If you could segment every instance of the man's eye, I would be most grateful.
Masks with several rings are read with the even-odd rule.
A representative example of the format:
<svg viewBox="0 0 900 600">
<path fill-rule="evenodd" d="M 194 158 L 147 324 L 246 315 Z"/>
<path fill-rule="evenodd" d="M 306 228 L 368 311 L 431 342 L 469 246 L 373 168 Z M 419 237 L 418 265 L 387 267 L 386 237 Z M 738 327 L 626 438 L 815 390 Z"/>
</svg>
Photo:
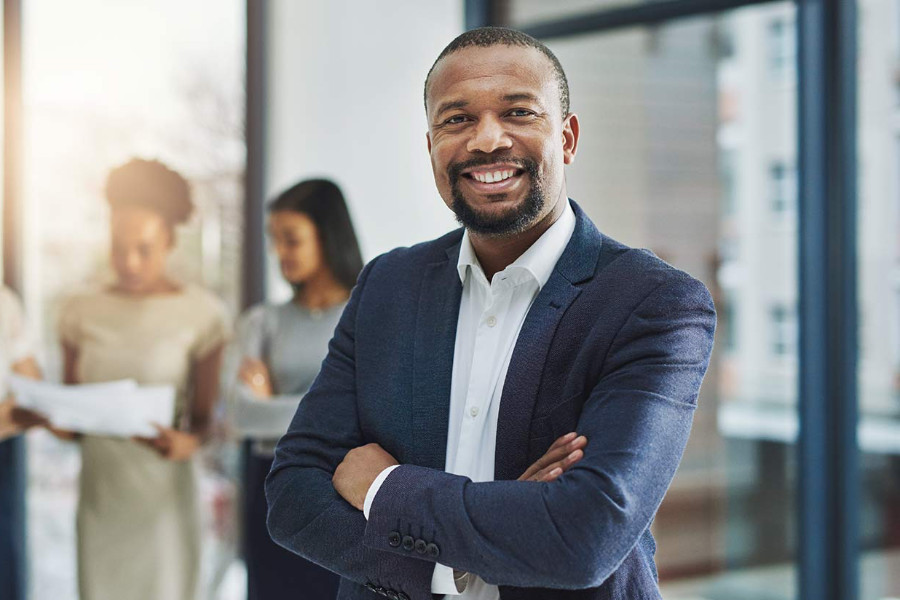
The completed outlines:
<svg viewBox="0 0 900 600">
<path fill-rule="evenodd" d="M 445 124 L 451 125 L 463 123 L 467 118 L 463 115 L 455 115 L 445 120 Z"/>
<path fill-rule="evenodd" d="M 512 109 L 509 114 L 514 117 L 523 117 L 530 116 L 534 113 L 532 111 L 525 109 Z"/>
</svg>

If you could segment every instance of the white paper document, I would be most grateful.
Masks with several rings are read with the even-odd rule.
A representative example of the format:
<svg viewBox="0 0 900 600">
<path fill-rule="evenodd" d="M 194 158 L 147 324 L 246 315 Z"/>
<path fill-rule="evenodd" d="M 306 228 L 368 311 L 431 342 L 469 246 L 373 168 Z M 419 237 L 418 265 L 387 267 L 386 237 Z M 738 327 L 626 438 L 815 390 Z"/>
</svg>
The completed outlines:
<svg viewBox="0 0 900 600">
<path fill-rule="evenodd" d="M 76 385 L 62 385 L 33 380 L 12 375 L 8 383 L 18 405 L 44 414 L 56 428 L 82 433 L 123 437 L 139 436 L 156 437 L 158 433 L 151 423 L 170 426 L 174 415 L 175 391 L 174 386 L 139 386 L 134 380 L 124 380 L 105 383 Z"/>
</svg>

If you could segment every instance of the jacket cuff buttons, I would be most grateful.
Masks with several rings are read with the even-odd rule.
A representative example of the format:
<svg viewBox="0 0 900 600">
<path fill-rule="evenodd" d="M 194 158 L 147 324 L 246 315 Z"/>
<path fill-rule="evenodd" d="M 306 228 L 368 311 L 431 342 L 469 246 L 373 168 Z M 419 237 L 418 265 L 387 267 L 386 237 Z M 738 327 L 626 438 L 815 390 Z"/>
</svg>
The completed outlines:
<svg viewBox="0 0 900 600">
<path fill-rule="evenodd" d="M 421 555 L 426 555 L 433 559 L 437 559 L 440 555 L 440 548 L 434 543 L 429 543 L 422 539 L 416 539 L 409 535 L 403 536 L 400 532 L 395 530 L 388 533 L 388 542 L 390 546 L 394 548 L 401 547 L 407 552 L 414 551 Z"/>
<path fill-rule="evenodd" d="M 395 590 L 376 585 L 368 581 L 365 585 L 366 588 L 373 592 L 390 599 L 391 600 L 410 600 L 409 596 L 403 592 L 399 592 Z"/>
</svg>

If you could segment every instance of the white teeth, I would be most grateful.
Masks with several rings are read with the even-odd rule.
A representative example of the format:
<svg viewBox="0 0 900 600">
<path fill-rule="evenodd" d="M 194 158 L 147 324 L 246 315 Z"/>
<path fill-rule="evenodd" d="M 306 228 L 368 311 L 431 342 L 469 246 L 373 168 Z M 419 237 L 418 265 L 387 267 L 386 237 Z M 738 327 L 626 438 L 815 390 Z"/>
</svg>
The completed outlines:
<svg viewBox="0 0 900 600">
<path fill-rule="evenodd" d="M 505 170 L 503 171 L 498 171 L 486 173 L 472 173 L 472 177 L 478 181 L 484 183 L 490 183 L 499 182 L 508 179 L 514 175 L 514 171 L 510 170 Z"/>
</svg>

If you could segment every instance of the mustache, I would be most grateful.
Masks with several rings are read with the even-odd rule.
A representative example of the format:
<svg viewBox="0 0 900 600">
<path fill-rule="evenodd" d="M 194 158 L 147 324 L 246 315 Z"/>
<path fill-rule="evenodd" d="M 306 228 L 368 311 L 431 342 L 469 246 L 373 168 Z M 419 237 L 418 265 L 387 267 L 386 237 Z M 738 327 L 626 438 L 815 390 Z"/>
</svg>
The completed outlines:
<svg viewBox="0 0 900 600">
<path fill-rule="evenodd" d="M 501 162 L 515 165 L 533 176 L 537 173 L 537 164 L 534 160 L 527 158 L 517 158 L 506 155 L 486 155 L 486 156 L 475 158 L 462 162 L 452 163 L 448 168 L 448 174 L 450 181 L 456 183 L 464 170 L 496 163 Z"/>
</svg>

